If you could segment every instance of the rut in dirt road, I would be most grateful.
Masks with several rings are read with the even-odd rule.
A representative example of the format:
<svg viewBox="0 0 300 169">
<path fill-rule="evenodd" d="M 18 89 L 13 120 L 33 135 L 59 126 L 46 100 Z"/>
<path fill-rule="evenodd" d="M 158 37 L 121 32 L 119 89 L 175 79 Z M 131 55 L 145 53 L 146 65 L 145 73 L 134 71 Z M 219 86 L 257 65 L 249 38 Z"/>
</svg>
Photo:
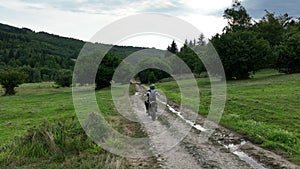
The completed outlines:
<svg viewBox="0 0 300 169">
<path fill-rule="evenodd" d="M 199 138 L 199 133 L 195 132 L 190 131 L 191 125 L 179 119 L 170 112 L 158 109 L 158 118 L 156 121 L 152 121 L 150 117 L 146 114 L 142 97 L 144 90 L 141 86 L 137 86 L 138 91 L 137 94 L 131 97 L 131 101 L 138 120 L 144 127 L 149 137 L 152 150 L 161 163 L 161 168 L 224 168 L 237 169 L 246 168 L 244 169 L 253 168 L 264 168 L 259 165 L 255 166 L 251 166 L 229 151 L 221 145 L 217 143 L 208 141 L 203 143 Z M 165 107 L 163 104 L 161 107 Z"/>
</svg>

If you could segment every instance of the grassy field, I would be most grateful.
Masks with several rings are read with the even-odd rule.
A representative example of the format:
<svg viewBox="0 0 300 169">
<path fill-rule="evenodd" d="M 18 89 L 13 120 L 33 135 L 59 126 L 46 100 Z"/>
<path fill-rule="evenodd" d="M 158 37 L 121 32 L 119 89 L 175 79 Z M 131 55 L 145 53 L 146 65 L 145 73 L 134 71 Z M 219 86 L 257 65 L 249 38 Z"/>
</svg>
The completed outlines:
<svg viewBox="0 0 300 169">
<path fill-rule="evenodd" d="M 1 124 L 0 133 L 1 131 L 0 143 L 10 142 L 15 136 L 22 135 L 30 128 L 34 126 L 38 126 L 42 121 L 54 121 L 54 119 L 67 118 L 75 115 L 74 110 L 72 103 L 72 96 L 70 88 L 64 88 L 56 89 L 54 83 L 38 83 L 34 84 L 24 84 L 17 88 L 17 94 L 14 96 L 0 97 L 0 126 Z"/>
<path fill-rule="evenodd" d="M 221 120 L 221 124 L 238 132 L 246 136 L 248 139 L 262 147 L 266 148 L 286 157 L 289 160 L 297 164 L 300 164 L 300 104 L 300 74 L 285 75 L 277 73 L 272 70 L 265 70 L 257 73 L 253 78 L 248 80 L 232 81 L 227 81 L 227 99 L 224 113 Z M 210 85 L 209 80 L 205 78 L 197 79 L 198 86 L 200 87 L 201 102 L 199 112 L 202 116 L 206 116 L 208 112 L 211 99 Z M 180 102 L 180 93 L 177 84 L 174 82 L 167 82 L 158 84 L 159 89 L 166 93 L 169 99 Z M 192 102 L 187 106 L 191 107 L 197 102 Z M 190 84 L 188 80 L 182 83 Z"/>
<path fill-rule="evenodd" d="M 56 88 L 55 83 L 38 83 L 34 84 L 24 84 L 19 87 L 15 96 L 4 97 L 0 97 L 0 130 L 1 134 L 0 139 L 0 168 L 16 168 L 20 167 L 25 168 L 132 168 L 131 163 L 126 159 L 112 154 L 104 150 L 88 138 L 79 123 L 75 114 L 72 99 L 72 93 L 71 88 Z M 121 133 L 134 137 L 146 137 L 138 123 L 131 122 L 117 113 L 112 102 L 110 90 L 102 90 L 96 92 L 98 104 L 107 121 L 117 130 Z M 125 132 L 130 130 L 130 133 Z"/>
<path fill-rule="evenodd" d="M 85 136 L 80 126 L 77 121 L 72 102 L 71 88 L 56 88 L 53 83 L 38 83 L 36 84 L 24 84 L 17 88 L 18 93 L 14 96 L 0 97 L 0 130 L 1 134 L 0 139 L 1 148 L 0 155 L 0 168 L 13 161 L 20 161 L 20 163 L 13 163 L 17 166 L 29 166 L 26 168 L 61 168 L 70 167 L 77 168 L 92 167 L 98 165 L 113 165 L 117 163 L 128 165 L 126 160 L 110 154 L 106 152 L 87 139 L 83 140 L 79 139 Z M 237 81 L 229 81 L 227 84 L 227 100 L 225 110 L 221 120 L 221 124 L 242 134 L 255 143 L 263 147 L 271 150 L 277 152 L 296 164 L 300 164 L 300 136 L 299 132 L 300 126 L 300 74 L 287 75 L 279 74 L 271 70 L 265 70 L 256 74 L 253 79 Z M 130 136 L 137 137 L 143 137 L 144 133 L 139 130 L 139 124 L 129 122 L 125 119 L 119 116 L 113 106 L 110 90 L 97 91 L 97 100 L 105 117 L 119 132 L 134 131 Z M 206 77 L 196 80 L 200 88 L 201 101 L 199 113 L 204 116 L 208 114 L 210 99 L 210 82 Z M 169 98 L 179 103 L 181 99 L 178 87 L 175 82 L 165 82 L 157 85 Z M 56 148 L 51 149 L 43 147 L 43 149 L 31 145 L 42 145 L 37 143 L 45 143 L 44 133 L 52 133 L 54 137 Z M 61 140 L 61 136 L 54 133 L 68 133 L 63 137 L 66 142 Z M 190 82 L 187 80 L 181 82 L 189 89 Z M 200 101 L 191 101 L 188 106 L 192 107 Z M 130 93 L 134 94 L 134 88 L 130 87 Z M 63 130 L 56 126 L 64 126 Z M 77 145 L 88 145 L 85 147 L 81 147 Z M 73 152 L 68 150 L 73 149 L 78 150 Z"/>
</svg>

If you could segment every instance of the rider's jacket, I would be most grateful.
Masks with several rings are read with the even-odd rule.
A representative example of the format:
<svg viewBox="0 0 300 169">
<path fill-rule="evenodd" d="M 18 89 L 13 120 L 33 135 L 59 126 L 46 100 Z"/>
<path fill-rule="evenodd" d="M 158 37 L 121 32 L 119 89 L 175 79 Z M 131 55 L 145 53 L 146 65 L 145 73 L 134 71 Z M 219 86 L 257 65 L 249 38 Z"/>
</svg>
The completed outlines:
<svg viewBox="0 0 300 169">
<path fill-rule="evenodd" d="M 148 100 L 148 102 L 152 101 L 156 101 L 156 96 L 158 93 L 156 89 L 151 89 L 147 90 L 146 94 L 148 98 L 147 102 Z"/>
</svg>

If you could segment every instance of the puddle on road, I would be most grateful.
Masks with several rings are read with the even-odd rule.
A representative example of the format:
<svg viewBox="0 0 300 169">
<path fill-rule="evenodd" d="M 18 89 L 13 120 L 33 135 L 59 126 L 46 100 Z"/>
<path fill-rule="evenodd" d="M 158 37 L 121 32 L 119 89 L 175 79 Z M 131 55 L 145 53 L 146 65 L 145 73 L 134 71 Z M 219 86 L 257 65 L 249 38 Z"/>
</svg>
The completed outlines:
<svg viewBox="0 0 300 169">
<path fill-rule="evenodd" d="M 161 103 L 164 104 L 165 104 L 171 112 L 175 114 L 191 126 L 200 131 L 204 131 L 204 132 L 208 130 L 206 129 L 200 125 L 198 124 L 196 124 L 193 122 L 184 118 L 181 114 L 182 113 L 177 111 L 169 105 L 163 102 Z"/>
<path fill-rule="evenodd" d="M 265 169 L 265 167 L 264 167 L 253 159 L 254 158 L 249 157 L 247 154 L 242 151 L 239 150 L 239 146 L 240 147 L 248 142 L 244 141 L 240 142 L 242 143 L 236 145 L 234 144 L 225 145 L 220 142 L 217 142 L 222 145 L 226 148 L 230 150 L 230 152 L 231 152 L 236 155 L 242 160 L 249 164 L 249 165 L 255 169 Z"/>
<path fill-rule="evenodd" d="M 239 147 L 247 143 L 246 141 L 242 141 L 241 143 L 236 145 L 232 144 L 226 145 L 220 142 L 217 142 L 222 145 L 226 148 L 230 150 L 230 152 L 238 156 L 241 160 L 246 162 L 248 164 L 255 169 L 267 169 L 264 167 L 253 159 L 253 158 L 250 157 L 245 153 L 239 150 Z M 162 104 L 165 104 L 171 112 L 175 114 L 180 118 L 186 122 L 188 124 L 194 128 L 202 132 L 204 132 L 208 130 L 206 129 L 200 125 L 186 119 L 181 115 L 181 112 L 177 111 L 172 107 L 169 104 L 162 102 Z"/>
</svg>

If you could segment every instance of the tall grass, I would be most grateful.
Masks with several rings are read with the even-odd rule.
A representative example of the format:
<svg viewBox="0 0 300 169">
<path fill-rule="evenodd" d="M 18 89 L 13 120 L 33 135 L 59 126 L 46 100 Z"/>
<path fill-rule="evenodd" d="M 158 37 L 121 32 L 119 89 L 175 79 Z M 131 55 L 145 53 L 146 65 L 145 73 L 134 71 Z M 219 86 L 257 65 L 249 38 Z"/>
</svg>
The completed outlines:
<svg viewBox="0 0 300 169">
<path fill-rule="evenodd" d="M 33 164 L 43 167 L 45 160 L 49 165 L 46 167 L 55 167 L 67 165 L 70 166 L 69 159 L 80 159 L 76 156 L 85 156 L 93 158 L 91 159 L 86 159 L 88 162 L 73 164 L 72 168 L 76 168 L 75 166 L 87 168 L 94 166 L 102 168 L 120 168 L 126 166 L 126 160 L 111 154 L 107 152 L 97 145 L 91 140 L 87 136 L 77 120 L 75 117 L 67 120 L 57 120 L 53 125 L 48 122 L 44 122 L 37 128 L 30 129 L 24 136 L 16 138 L 13 142 L 1 146 L 0 164 L 1 168 L 13 168 L 22 166 L 29 166 Z"/>
</svg>

